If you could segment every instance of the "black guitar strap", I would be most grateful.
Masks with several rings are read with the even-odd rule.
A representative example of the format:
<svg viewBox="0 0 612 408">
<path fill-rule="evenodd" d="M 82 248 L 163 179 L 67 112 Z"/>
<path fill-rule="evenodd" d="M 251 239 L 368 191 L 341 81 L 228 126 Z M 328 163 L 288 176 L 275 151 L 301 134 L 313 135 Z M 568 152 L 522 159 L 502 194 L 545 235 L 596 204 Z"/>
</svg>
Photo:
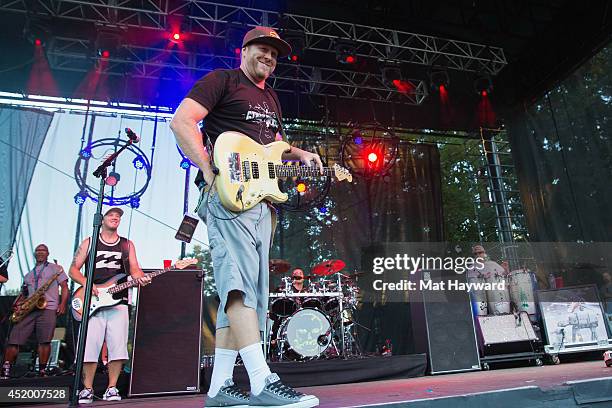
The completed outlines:
<svg viewBox="0 0 612 408">
<path fill-rule="evenodd" d="M 282 122 L 282 116 L 280 107 L 280 103 L 278 99 L 278 97 L 276 93 L 272 88 L 268 87 L 266 89 L 269 94 L 271 95 L 273 100 L 274 100 L 276 111 L 278 114 L 279 127 L 279 131 L 283 139 L 283 141 L 288 142 L 288 141 Z"/>
</svg>

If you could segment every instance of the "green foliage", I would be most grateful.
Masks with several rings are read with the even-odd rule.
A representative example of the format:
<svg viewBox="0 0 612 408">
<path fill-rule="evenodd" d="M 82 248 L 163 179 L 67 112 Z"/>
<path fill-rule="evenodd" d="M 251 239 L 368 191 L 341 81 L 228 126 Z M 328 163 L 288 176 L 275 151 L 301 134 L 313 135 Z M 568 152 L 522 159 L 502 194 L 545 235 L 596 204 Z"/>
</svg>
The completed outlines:
<svg viewBox="0 0 612 408">
<path fill-rule="evenodd" d="M 194 245 L 191 253 L 186 254 L 186 257 L 190 258 L 194 258 L 198 259 L 198 263 L 195 266 L 203 271 L 204 287 L 203 291 L 206 296 L 212 295 L 216 293 L 216 287 L 214 281 L 212 263 L 212 258 L 209 249 L 205 249 L 199 244 Z"/>
</svg>

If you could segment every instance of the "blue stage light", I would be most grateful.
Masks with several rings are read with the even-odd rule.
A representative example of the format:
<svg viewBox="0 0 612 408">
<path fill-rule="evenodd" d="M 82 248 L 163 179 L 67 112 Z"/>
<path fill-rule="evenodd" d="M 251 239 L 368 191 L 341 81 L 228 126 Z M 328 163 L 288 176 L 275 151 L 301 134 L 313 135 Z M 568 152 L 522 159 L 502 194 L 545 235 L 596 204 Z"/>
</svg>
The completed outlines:
<svg viewBox="0 0 612 408">
<path fill-rule="evenodd" d="M 79 205 L 83 205 L 85 202 L 87 197 L 86 193 L 82 192 L 78 192 L 74 197 L 74 200 L 75 204 Z"/>
<path fill-rule="evenodd" d="M 130 200 L 130 204 L 131 208 L 135 208 L 133 209 L 139 208 L 140 204 L 140 199 L 137 197 L 132 197 Z"/>
<path fill-rule="evenodd" d="M 187 158 L 183 158 L 181 162 L 180 163 L 180 167 L 186 170 L 186 169 L 190 168 L 191 164 L 190 160 Z"/>
<path fill-rule="evenodd" d="M 323 214 L 326 214 L 328 211 L 327 207 L 324 206 L 319 208 L 319 212 Z"/>
<path fill-rule="evenodd" d="M 81 158 L 86 159 L 87 159 L 91 158 L 92 154 L 91 152 L 91 148 L 86 148 L 82 150 L 81 150 L 79 154 L 80 154 Z"/>
<path fill-rule="evenodd" d="M 133 159 L 133 165 L 137 170 L 141 170 L 145 167 L 145 163 L 143 158 L 139 155 Z"/>
</svg>

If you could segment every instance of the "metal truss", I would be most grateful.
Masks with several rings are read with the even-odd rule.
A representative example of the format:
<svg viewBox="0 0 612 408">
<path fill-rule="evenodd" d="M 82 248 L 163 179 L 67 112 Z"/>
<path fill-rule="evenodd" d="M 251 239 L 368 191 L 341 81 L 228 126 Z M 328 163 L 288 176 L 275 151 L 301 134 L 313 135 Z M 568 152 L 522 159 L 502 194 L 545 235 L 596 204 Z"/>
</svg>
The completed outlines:
<svg viewBox="0 0 612 408">
<path fill-rule="evenodd" d="M 89 40 L 63 37 L 56 37 L 49 45 L 47 53 L 51 68 L 71 71 L 86 72 L 90 71 L 94 62 L 98 64 L 98 69 L 109 75 L 129 75 L 137 78 L 166 79 L 191 79 L 195 76 L 199 76 L 218 68 L 233 68 L 238 66 L 238 58 L 176 50 L 131 46 L 122 46 L 115 55 L 105 61 L 93 57 L 93 46 Z M 424 81 L 416 79 L 403 81 L 408 92 L 400 92 L 390 84 L 386 84 L 381 73 L 372 73 L 324 68 L 286 63 L 279 63 L 271 80 L 274 89 L 281 92 L 307 93 L 311 95 L 317 95 L 356 99 L 368 99 L 416 105 L 421 104 L 427 95 L 427 87 Z"/>
<path fill-rule="evenodd" d="M 0 11 L 8 11 L 53 16 L 59 18 L 117 26 L 167 30 L 169 20 L 177 18 L 188 23 L 192 34 L 220 38 L 224 38 L 228 22 L 241 22 L 248 26 L 263 25 L 305 32 L 305 48 L 326 52 L 335 52 L 334 43 L 336 39 L 352 40 L 356 45 L 357 55 L 385 60 L 391 60 L 423 65 L 443 67 L 463 71 L 486 72 L 495 76 L 507 63 L 503 48 L 383 28 L 291 14 L 282 14 L 276 11 L 252 8 L 201 0 L 0 0 Z"/>
</svg>

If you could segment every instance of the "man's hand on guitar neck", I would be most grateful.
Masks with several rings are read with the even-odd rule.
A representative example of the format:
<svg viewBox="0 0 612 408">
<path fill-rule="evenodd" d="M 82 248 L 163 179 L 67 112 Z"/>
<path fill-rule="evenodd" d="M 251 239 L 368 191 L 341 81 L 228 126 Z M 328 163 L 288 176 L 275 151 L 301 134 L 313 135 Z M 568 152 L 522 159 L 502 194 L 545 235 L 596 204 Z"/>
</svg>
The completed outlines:
<svg viewBox="0 0 612 408">
<path fill-rule="evenodd" d="M 315 153 L 309 152 L 298 148 L 292 145 L 290 152 L 283 154 L 283 160 L 299 160 L 304 164 L 308 166 L 312 166 L 314 161 L 315 166 L 316 166 L 320 169 L 320 173 L 323 174 L 323 165 L 319 155 Z"/>
<path fill-rule="evenodd" d="M 145 286 L 151 283 L 151 277 L 146 275 L 138 278 L 136 278 L 136 280 L 140 286 Z"/>
</svg>

